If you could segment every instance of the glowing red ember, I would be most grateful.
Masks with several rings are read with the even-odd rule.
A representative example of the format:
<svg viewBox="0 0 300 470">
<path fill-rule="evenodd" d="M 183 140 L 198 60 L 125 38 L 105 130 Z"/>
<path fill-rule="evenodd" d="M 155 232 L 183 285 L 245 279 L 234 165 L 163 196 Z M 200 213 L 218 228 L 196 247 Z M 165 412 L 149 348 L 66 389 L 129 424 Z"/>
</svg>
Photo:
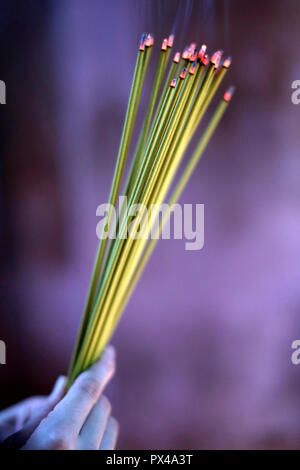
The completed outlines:
<svg viewBox="0 0 300 470">
<path fill-rule="evenodd" d="M 168 41 L 167 46 L 171 48 L 173 46 L 174 40 L 174 36 L 175 38 L 174 34 L 171 34 L 168 39 Z"/>
<path fill-rule="evenodd" d="M 175 63 L 179 63 L 180 59 L 180 52 L 176 52 L 175 56 L 174 54 L 173 62 Z"/>
<path fill-rule="evenodd" d="M 228 68 L 230 67 L 232 61 L 231 57 L 229 57 L 225 59 L 223 63 L 223 67 Z"/>
<path fill-rule="evenodd" d="M 235 87 L 233 86 L 232 86 L 225 92 L 224 96 L 224 100 L 227 102 L 230 102 L 235 91 Z"/>
</svg>

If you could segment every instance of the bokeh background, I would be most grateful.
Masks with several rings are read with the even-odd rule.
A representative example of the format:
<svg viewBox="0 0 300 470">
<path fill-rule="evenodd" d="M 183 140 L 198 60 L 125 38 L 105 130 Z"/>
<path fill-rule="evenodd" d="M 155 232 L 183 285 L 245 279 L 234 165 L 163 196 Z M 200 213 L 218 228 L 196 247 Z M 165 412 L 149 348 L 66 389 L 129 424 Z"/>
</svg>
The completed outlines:
<svg viewBox="0 0 300 470">
<path fill-rule="evenodd" d="M 291 82 L 300 78 L 299 45 L 300 4 L 296 1 L 261 0 L 117 0 L 5 1 L 0 1 L 0 77 L 7 85 L 7 104 L 0 107 L 1 196 L 1 304 L 0 337 L 7 344 L 7 365 L 0 367 L 0 408 L 32 394 L 48 392 L 57 375 L 66 372 L 83 307 L 96 247 L 96 207 L 107 200 L 140 36 L 143 31 L 153 32 L 158 43 L 176 27 L 175 50 L 194 40 L 207 43 L 210 51 L 220 47 L 233 56 L 233 66 L 225 84 L 237 84 L 237 93 L 224 119 L 182 198 L 183 203 L 205 203 L 205 248 L 197 253 L 184 251 L 184 241 L 161 241 L 130 303 L 113 340 L 118 352 L 118 372 L 108 392 L 121 427 L 119 449 L 173 449 L 298 448 L 300 435 L 300 368 L 291 364 L 291 342 L 300 338 L 299 243 L 300 220 L 299 215 L 300 191 L 299 130 L 300 108 L 291 103 Z M 142 99 L 139 117 L 146 108 L 150 80 Z"/>
</svg>

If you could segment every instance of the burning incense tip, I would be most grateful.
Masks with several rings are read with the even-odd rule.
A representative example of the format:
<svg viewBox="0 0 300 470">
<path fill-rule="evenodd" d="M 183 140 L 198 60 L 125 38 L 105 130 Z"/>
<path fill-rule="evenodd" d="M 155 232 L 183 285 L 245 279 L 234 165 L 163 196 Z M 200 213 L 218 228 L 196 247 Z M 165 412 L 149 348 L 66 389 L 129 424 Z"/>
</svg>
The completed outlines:
<svg viewBox="0 0 300 470">
<path fill-rule="evenodd" d="M 145 49 L 145 42 L 147 35 L 146 33 L 143 33 L 141 37 L 140 43 L 139 50 L 142 51 Z"/>
<path fill-rule="evenodd" d="M 208 47 L 204 44 L 203 44 L 200 49 L 198 57 L 199 60 L 201 60 L 204 56 L 206 52 L 207 48 Z"/>
<path fill-rule="evenodd" d="M 179 63 L 180 59 L 180 52 L 176 52 L 175 56 L 174 54 L 173 62 L 175 63 Z"/>
<path fill-rule="evenodd" d="M 190 55 L 190 59 L 188 59 L 192 62 L 196 61 L 198 54 L 198 52 L 197 47 L 194 51 L 194 53 Z"/>
<path fill-rule="evenodd" d="M 175 88 L 176 84 L 176 78 L 172 79 L 171 84 L 170 82 L 170 87 Z"/>
<path fill-rule="evenodd" d="M 209 57 L 206 53 L 202 59 L 202 62 L 204 66 L 207 66 L 209 62 Z"/>
<path fill-rule="evenodd" d="M 194 61 L 190 68 L 189 73 L 192 75 L 194 75 L 196 69 L 197 63 L 197 61 Z"/>
<path fill-rule="evenodd" d="M 165 51 L 166 50 L 167 50 L 168 43 L 168 39 L 166 38 L 165 38 L 162 43 L 161 50 Z"/>
<path fill-rule="evenodd" d="M 232 87 L 228 87 L 230 88 L 225 92 L 224 97 L 223 97 L 226 102 L 230 102 L 230 100 L 231 100 L 233 96 L 235 91 L 235 87 L 234 86 L 230 86 Z"/>
<path fill-rule="evenodd" d="M 187 69 L 185 68 L 187 67 L 184 67 L 180 75 L 181 80 L 182 79 L 185 79 Z"/>
<path fill-rule="evenodd" d="M 229 57 L 225 59 L 222 66 L 226 68 L 229 68 L 231 65 L 232 60 L 231 57 Z"/>
<path fill-rule="evenodd" d="M 189 47 L 186 47 L 183 52 L 182 55 L 182 59 L 187 60 L 189 59 L 190 55 Z"/>
<path fill-rule="evenodd" d="M 211 58 L 211 63 L 216 67 L 214 68 L 218 68 L 221 60 L 222 55 L 222 51 L 220 50 L 219 50 L 215 52 Z"/>
<path fill-rule="evenodd" d="M 148 47 L 149 47 L 153 46 L 154 42 L 154 39 L 152 35 L 150 34 L 148 34 L 146 39 L 145 42 L 145 46 Z"/>
<path fill-rule="evenodd" d="M 168 38 L 167 42 L 167 46 L 170 48 L 173 47 L 174 39 L 175 38 L 174 34 L 171 34 Z"/>
<path fill-rule="evenodd" d="M 196 47 L 196 43 L 191 43 L 189 47 L 189 49 L 192 53 L 194 51 Z"/>
</svg>

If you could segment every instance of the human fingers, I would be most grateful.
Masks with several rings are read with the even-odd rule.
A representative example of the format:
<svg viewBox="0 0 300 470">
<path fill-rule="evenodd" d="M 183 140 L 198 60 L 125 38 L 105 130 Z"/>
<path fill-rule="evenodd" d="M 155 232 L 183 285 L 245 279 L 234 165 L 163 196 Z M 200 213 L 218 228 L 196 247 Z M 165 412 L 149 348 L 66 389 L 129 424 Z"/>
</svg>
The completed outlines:
<svg viewBox="0 0 300 470">
<path fill-rule="evenodd" d="M 100 360 L 77 378 L 68 392 L 36 429 L 28 441 L 24 449 L 36 449 L 67 450 L 76 448 L 77 443 L 80 431 L 90 412 L 99 398 L 103 390 L 115 371 L 115 355 L 113 347 L 110 347 L 105 350 Z"/>
<path fill-rule="evenodd" d="M 102 395 L 91 411 L 86 420 L 81 430 L 78 440 L 76 448 L 79 450 L 98 450 L 106 428 L 111 411 L 111 405 L 109 401 L 106 397 Z"/>
<path fill-rule="evenodd" d="M 3 447 L 17 449 L 22 447 L 42 421 L 56 405 L 62 397 L 65 389 L 66 378 L 62 376 L 57 379 L 50 395 L 44 399 L 39 397 L 36 399 L 28 400 L 29 412 L 30 416 L 28 417 L 25 425 L 19 430 L 7 438 L 3 443 Z"/>
<path fill-rule="evenodd" d="M 106 429 L 103 436 L 100 446 L 99 450 L 114 450 L 115 448 L 119 432 L 119 425 L 116 419 L 112 417 L 109 417 Z"/>
<path fill-rule="evenodd" d="M 47 425 L 53 429 L 58 429 L 60 434 L 70 435 L 77 438 L 82 427 L 90 412 L 98 400 L 105 387 L 114 374 L 115 368 L 115 350 L 110 346 L 104 352 L 100 360 L 83 373 L 79 375 L 64 398 L 59 402 L 47 419 Z"/>
</svg>

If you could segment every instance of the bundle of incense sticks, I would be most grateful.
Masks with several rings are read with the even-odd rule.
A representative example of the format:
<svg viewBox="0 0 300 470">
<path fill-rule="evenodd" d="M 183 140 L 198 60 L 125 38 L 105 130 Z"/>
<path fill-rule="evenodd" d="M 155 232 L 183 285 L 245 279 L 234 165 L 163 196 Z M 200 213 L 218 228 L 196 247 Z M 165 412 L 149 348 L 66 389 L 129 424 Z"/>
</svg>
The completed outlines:
<svg viewBox="0 0 300 470">
<path fill-rule="evenodd" d="M 166 200 L 178 169 L 191 140 L 197 131 L 199 125 L 231 64 L 231 58 L 222 59 L 222 51 L 216 51 L 209 60 L 205 44 L 198 50 L 194 43 L 184 49 L 182 54 L 176 52 L 170 63 L 169 58 L 175 37 L 172 35 L 163 40 L 150 95 L 148 108 L 145 115 L 123 193 L 127 198 L 128 203 L 122 218 L 118 219 L 116 225 L 118 229 L 116 237 L 109 240 L 109 235 L 112 225 L 112 210 L 107 213 L 93 271 L 81 325 L 69 370 L 68 385 L 72 384 L 77 375 L 98 359 L 111 337 L 129 299 L 158 240 L 164 224 L 172 211 L 172 206 L 179 198 L 229 104 L 234 91 L 233 87 L 229 88 L 214 111 L 174 190 L 168 199 L 169 209 L 158 224 L 154 213 L 144 228 L 146 236 L 140 237 L 128 237 L 128 228 L 137 230 L 141 222 L 140 218 L 133 218 L 129 208 L 137 204 L 147 208 L 158 207 Z M 124 171 L 130 147 L 141 95 L 154 43 L 153 36 L 149 34 L 143 34 L 139 47 L 119 150 L 109 200 L 110 207 L 116 207 L 117 201 L 123 181 Z M 149 238 L 154 226 L 157 235 Z"/>
</svg>

